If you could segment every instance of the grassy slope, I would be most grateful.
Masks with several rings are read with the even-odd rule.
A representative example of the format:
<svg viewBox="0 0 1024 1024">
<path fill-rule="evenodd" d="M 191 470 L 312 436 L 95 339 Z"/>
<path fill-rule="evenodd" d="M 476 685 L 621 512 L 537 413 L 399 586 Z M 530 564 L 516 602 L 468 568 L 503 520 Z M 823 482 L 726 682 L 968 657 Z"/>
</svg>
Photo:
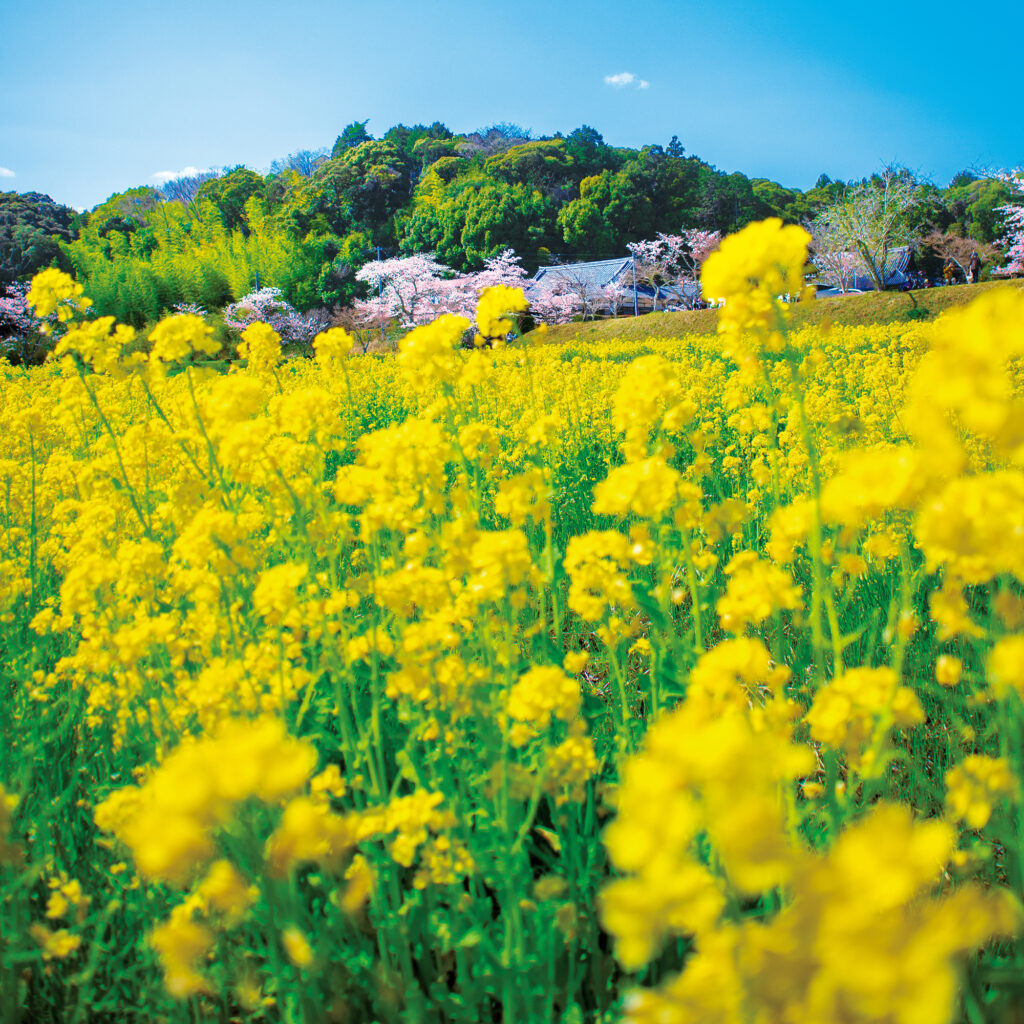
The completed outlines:
<svg viewBox="0 0 1024 1024">
<path fill-rule="evenodd" d="M 847 325 L 885 323 L 902 320 L 933 318 L 949 308 L 966 304 L 982 292 L 999 286 L 1001 282 L 989 282 L 976 285 L 962 285 L 905 292 L 870 293 L 823 299 L 796 305 L 793 310 L 794 327 L 822 324 L 826 322 Z M 547 340 L 551 342 L 617 340 L 637 340 L 653 337 L 665 337 L 714 333 L 717 325 L 717 310 L 702 310 L 689 312 L 659 313 L 550 327 Z M 1007 282 L 1012 286 L 1024 288 L 1024 279 Z"/>
</svg>

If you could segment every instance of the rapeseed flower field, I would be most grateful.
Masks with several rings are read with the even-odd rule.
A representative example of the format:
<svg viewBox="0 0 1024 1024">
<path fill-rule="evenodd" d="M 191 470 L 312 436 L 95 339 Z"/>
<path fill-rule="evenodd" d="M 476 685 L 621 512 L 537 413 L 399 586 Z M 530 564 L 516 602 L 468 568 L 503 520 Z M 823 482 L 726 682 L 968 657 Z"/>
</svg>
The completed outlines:
<svg viewBox="0 0 1024 1024">
<path fill-rule="evenodd" d="M 190 314 L 165 319 L 137 353 L 132 329 L 92 316 L 80 287 L 53 269 L 35 277 L 30 302 L 66 325 L 53 362 L 33 371 L 0 365 L 0 1021 L 536 1022 L 934 1024 L 1020 1020 L 1024 879 L 1024 294 L 997 290 L 934 323 L 792 331 L 780 294 L 802 291 L 807 235 L 769 220 L 728 238 L 703 271 L 706 294 L 725 300 L 718 337 L 593 344 L 502 343 L 525 300 L 514 288 L 484 292 L 476 319 L 477 349 L 459 347 L 471 323 L 449 315 L 409 333 L 396 356 L 354 357 L 344 330 L 319 335 L 313 360 L 281 359 L 280 338 L 265 324 L 248 327 L 233 365 L 218 362 L 210 327 Z"/>
</svg>

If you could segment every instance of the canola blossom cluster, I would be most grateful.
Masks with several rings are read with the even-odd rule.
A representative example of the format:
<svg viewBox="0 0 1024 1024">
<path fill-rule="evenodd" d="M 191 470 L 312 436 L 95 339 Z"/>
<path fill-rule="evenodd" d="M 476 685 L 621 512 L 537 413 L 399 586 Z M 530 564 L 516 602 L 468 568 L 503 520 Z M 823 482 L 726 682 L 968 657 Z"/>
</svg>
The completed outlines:
<svg viewBox="0 0 1024 1024">
<path fill-rule="evenodd" d="M 727 239 L 704 266 L 705 294 L 722 302 L 718 335 L 592 344 L 507 339 L 527 300 L 514 288 L 485 289 L 474 320 L 446 315 L 409 332 L 396 354 L 353 356 L 353 338 L 334 327 L 314 339 L 314 359 L 286 359 L 270 325 L 250 324 L 229 364 L 204 317 L 181 313 L 143 333 L 93 314 L 80 286 L 55 269 L 36 277 L 28 300 L 64 330 L 52 362 L 38 369 L 0 368 L 0 1015 L 5 1020 L 512 1022 L 675 1024 L 935 1024 L 1014 1020 L 1024 962 L 1024 361 L 1024 292 L 999 288 L 935 322 L 793 330 L 787 301 L 802 294 L 807 234 L 768 220 Z"/>
</svg>

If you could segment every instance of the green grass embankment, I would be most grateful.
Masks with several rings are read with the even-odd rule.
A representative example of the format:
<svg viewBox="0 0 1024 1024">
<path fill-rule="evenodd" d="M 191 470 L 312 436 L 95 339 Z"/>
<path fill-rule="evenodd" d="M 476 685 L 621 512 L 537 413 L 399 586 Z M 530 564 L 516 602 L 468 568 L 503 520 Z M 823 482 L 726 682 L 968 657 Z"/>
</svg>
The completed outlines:
<svg viewBox="0 0 1024 1024">
<path fill-rule="evenodd" d="M 793 323 L 796 328 L 823 324 L 860 325 L 919 319 L 932 319 L 948 309 L 966 304 L 983 292 L 999 286 L 1024 287 L 1024 279 L 1006 282 L 986 282 L 976 285 L 961 285 L 903 292 L 893 291 L 818 299 L 793 306 Z M 647 314 L 638 317 L 624 316 L 603 320 L 573 323 L 549 328 L 547 338 L 548 342 L 629 340 L 716 333 L 718 310 L 691 311 Z"/>
</svg>

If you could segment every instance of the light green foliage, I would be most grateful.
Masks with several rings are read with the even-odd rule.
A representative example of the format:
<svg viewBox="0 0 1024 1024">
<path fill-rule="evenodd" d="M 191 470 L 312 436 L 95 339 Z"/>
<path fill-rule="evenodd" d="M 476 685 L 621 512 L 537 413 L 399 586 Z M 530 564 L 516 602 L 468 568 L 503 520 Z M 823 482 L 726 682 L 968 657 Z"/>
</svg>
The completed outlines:
<svg viewBox="0 0 1024 1024">
<path fill-rule="evenodd" d="M 253 195 L 244 206 L 246 229 L 227 229 L 213 201 L 197 199 L 194 215 L 181 204 L 157 201 L 150 206 L 128 193 L 123 204 L 116 197 L 93 213 L 78 238 L 63 247 L 79 279 L 86 282 L 98 311 L 139 327 L 176 303 L 195 303 L 209 309 L 216 309 L 248 292 L 257 280 L 279 286 L 293 303 L 305 307 L 315 303 L 316 246 L 305 242 L 297 246 L 284 228 L 263 212 L 260 200 Z"/>
<path fill-rule="evenodd" d="M 245 216 L 246 205 L 253 196 L 261 198 L 265 195 L 266 185 L 263 177 L 254 171 L 244 167 L 239 167 L 222 176 L 203 182 L 198 191 L 199 197 L 211 200 L 219 211 L 223 224 L 229 231 L 238 228 L 245 232 L 248 226 Z"/>
<path fill-rule="evenodd" d="M 528 184 L 547 191 L 563 188 L 575 183 L 576 178 L 574 162 L 563 139 L 552 139 L 531 142 L 511 147 L 503 153 L 488 158 L 484 165 L 485 172 L 490 176 L 510 183 Z"/>
</svg>

